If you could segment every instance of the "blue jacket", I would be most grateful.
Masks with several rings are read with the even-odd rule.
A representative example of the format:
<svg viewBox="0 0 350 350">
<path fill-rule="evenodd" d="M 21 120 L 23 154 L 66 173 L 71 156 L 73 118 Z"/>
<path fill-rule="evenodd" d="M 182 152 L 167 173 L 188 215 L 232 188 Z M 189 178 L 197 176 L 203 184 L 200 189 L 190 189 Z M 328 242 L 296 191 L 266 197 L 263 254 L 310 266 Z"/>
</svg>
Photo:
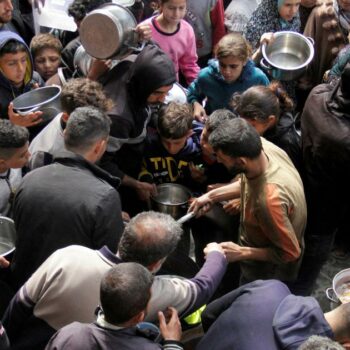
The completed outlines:
<svg viewBox="0 0 350 350">
<path fill-rule="evenodd" d="M 203 328 L 207 332 L 198 345 L 196 350 L 222 350 L 226 349 L 235 350 L 297 350 L 302 343 L 312 335 L 318 335 L 333 338 L 335 337 L 316 299 L 309 297 L 301 297 L 292 295 L 286 285 L 276 280 L 258 280 L 244 285 L 209 304 L 202 315 Z"/>
<path fill-rule="evenodd" d="M 39 85 L 43 85 L 43 81 L 37 72 L 33 72 L 33 64 L 29 49 L 23 39 L 17 34 L 13 32 L 7 31 L 0 31 L 0 51 L 6 43 L 11 40 L 17 41 L 21 43 L 26 47 L 27 55 L 27 64 L 26 71 L 22 87 L 18 88 L 13 85 L 10 80 L 7 79 L 0 70 L 0 118 L 7 119 L 8 117 L 8 104 L 18 96 L 33 89 L 34 83 L 38 83 Z"/>
<path fill-rule="evenodd" d="M 218 60 L 214 59 L 209 61 L 209 66 L 201 70 L 196 80 L 189 86 L 187 98 L 188 102 L 192 103 L 196 101 L 200 103 L 207 97 L 206 108 L 207 115 L 218 109 L 223 108 L 228 108 L 230 100 L 233 94 L 237 92 L 241 93 L 253 86 L 258 85 L 268 85 L 269 81 L 265 73 L 254 65 L 253 61 L 249 60 L 244 67 L 240 76 L 235 82 L 229 83 L 225 81 L 219 70 Z"/>
</svg>

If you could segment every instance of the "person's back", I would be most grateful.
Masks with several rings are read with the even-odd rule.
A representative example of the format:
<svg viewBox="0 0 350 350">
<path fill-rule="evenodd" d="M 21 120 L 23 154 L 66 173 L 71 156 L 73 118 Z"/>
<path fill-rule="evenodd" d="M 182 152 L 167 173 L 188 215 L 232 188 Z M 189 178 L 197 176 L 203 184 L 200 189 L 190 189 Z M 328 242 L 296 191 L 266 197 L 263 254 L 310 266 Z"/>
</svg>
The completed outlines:
<svg viewBox="0 0 350 350">
<path fill-rule="evenodd" d="M 74 113 L 75 117 L 69 121 L 65 138 L 66 147 L 68 151 L 63 153 L 55 159 L 55 163 L 29 173 L 24 179 L 15 198 L 14 215 L 18 237 L 17 238 L 16 251 L 12 268 L 15 286 L 20 287 L 34 270 L 55 250 L 72 244 L 79 244 L 93 248 L 99 248 L 106 244 L 115 252 L 123 226 L 119 196 L 116 189 L 119 184 L 119 180 L 112 177 L 94 164 L 104 151 L 101 135 L 109 131 L 109 122 L 102 113 L 90 108 L 79 108 Z M 84 153 L 96 151 L 91 151 L 94 146 L 99 153 Z M 83 142 L 82 138 L 86 144 L 81 146 L 74 143 Z M 80 123 L 86 126 L 81 129 L 76 125 Z"/>
</svg>

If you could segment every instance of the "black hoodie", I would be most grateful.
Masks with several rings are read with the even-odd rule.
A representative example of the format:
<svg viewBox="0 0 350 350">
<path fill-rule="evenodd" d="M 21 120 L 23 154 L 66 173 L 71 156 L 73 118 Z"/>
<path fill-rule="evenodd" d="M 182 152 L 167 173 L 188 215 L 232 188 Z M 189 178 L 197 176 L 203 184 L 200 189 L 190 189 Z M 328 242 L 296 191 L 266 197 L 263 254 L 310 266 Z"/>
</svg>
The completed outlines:
<svg viewBox="0 0 350 350">
<path fill-rule="evenodd" d="M 135 62 L 127 61 L 123 61 L 116 66 L 107 74 L 101 78 L 101 82 L 107 95 L 113 100 L 114 106 L 109 115 L 112 121 L 109 144 L 105 155 L 102 161 L 102 166 L 116 176 L 123 179 L 124 173 L 132 177 L 137 177 L 140 170 L 143 152 L 143 148 L 145 136 L 145 127 L 147 126 L 150 116 L 150 109 L 147 104 L 148 97 L 156 90 L 161 87 L 171 85 L 176 82 L 176 75 L 173 63 L 167 55 L 156 45 L 147 45 L 137 57 Z"/>
</svg>

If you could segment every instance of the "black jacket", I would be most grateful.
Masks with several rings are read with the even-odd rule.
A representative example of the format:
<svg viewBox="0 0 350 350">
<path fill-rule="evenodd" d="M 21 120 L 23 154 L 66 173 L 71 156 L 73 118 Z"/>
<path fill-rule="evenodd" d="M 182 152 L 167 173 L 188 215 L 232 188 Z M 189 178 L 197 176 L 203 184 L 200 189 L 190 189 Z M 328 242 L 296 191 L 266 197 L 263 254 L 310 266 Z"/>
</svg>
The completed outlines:
<svg viewBox="0 0 350 350">
<path fill-rule="evenodd" d="M 67 151 L 56 157 L 53 164 L 37 169 L 26 175 L 16 194 L 14 206 L 14 215 L 17 232 L 17 238 L 16 251 L 12 265 L 15 288 L 19 288 L 49 255 L 58 249 L 74 244 L 85 246 L 96 250 L 106 245 L 115 253 L 123 228 L 119 195 L 116 189 L 119 184 L 119 179 L 112 177 L 101 169 L 78 155 Z"/>
<path fill-rule="evenodd" d="M 172 85 L 177 80 L 173 63 L 163 51 L 158 46 L 152 45 L 147 45 L 137 57 L 135 62 L 123 61 L 101 78 L 101 82 L 107 95 L 114 101 L 114 107 L 109 114 L 112 121 L 109 144 L 105 155 L 103 158 L 102 166 L 116 176 L 121 178 L 126 174 L 136 178 L 140 170 L 142 159 L 145 134 L 142 138 L 141 136 L 150 115 L 150 111 L 147 105 L 147 100 L 151 93 L 163 86 Z M 140 138 L 140 141 L 134 142 L 132 140 Z"/>
</svg>

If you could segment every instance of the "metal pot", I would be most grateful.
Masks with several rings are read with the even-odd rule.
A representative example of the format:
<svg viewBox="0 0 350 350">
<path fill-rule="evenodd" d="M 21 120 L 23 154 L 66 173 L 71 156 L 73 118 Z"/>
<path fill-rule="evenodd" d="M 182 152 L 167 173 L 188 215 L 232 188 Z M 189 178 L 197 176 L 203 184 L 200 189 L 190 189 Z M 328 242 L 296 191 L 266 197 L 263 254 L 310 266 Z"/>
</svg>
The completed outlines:
<svg viewBox="0 0 350 350">
<path fill-rule="evenodd" d="M 332 282 L 332 288 L 327 288 L 326 293 L 327 297 L 333 302 L 338 304 L 341 303 L 345 303 L 350 302 L 350 268 L 342 270 L 335 275 Z"/>
<path fill-rule="evenodd" d="M 0 217 L 0 256 L 4 256 L 3 257 L 7 256 L 12 253 L 15 249 L 16 236 L 16 232 L 15 228 L 14 221 L 9 218 L 1 216 Z"/>
<path fill-rule="evenodd" d="M 313 45 L 314 43 L 312 38 L 308 38 L 299 33 L 288 31 L 283 32 L 278 32 L 274 33 L 274 40 L 266 46 L 266 42 L 262 46 L 262 53 L 263 57 L 260 62 L 261 67 L 268 72 L 268 73 L 273 79 L 285 81 L 293 80 L 299 78 L 306 71 L 307 67 L 314 57 L 314 49 Z"/>
<path fill-rule="evenodd" d="M 184 186 L 177 184 L 169 183 L 165 183 L 157 186 L 157 195 L 152 197 L 151 198 L 151 203 L 152 209 L 157 211 L 171 215 L 175 219 L 182 217 L 187 212 L 188 204 L 188 200 L 193 196 L 190 190 Z"/>
<path fill-rule="evenodd" d="M 129 55 L 135 50 L 139 50 L 142 48 L 137 48 L 138 42 L 138 35 L 135 31 L 137 21 L 131 12 L 126 8 L 117 4 L 110 3 L 102 6 L 88 14 L 83 20 L 79 29 L 81 42 L 87 53 L 93 57 L 100 59 L 106 59 L 113 58 L 120 59 Z"/>
<path fill-rule="evenodd" d="M 52 119 L 59 113 L 62 111 L 60 99 L 61 89 L 59 86 L 46 86 L 44 87 L 35 89 L 23 94 L 19 96 L 13 100 L 13 107 L 15 111 L 19 114 L 24 115 L 34 112 L 39 111 L 43 112 L 41 117 L 44 121 L 48 121 Z"/>
</svg>

